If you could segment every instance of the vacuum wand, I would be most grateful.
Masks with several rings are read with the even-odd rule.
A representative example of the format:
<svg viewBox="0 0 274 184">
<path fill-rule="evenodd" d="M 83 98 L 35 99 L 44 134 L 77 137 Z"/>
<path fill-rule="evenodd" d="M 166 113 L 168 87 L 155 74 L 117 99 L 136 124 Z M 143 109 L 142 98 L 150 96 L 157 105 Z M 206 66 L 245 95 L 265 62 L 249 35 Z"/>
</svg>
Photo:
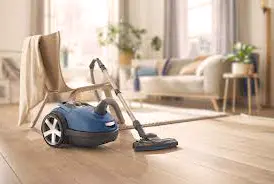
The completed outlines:
<svg viewBox="0 0 274 184">
<path fill-rule="evenodd" d="M 136 119 L 134 115 L 131 111 L 128 105 L 121 94 L 121 93 L 117 86 L 112 80 L 110 76 L 107 71 L 106 67 L 104 65 L 101 61 L 100 59 L 96 58 L 97 59 L 93 59 L 90 65 L 91 74 L 92 82 L 95 83 L 93 72 L 94 68 L 95 62 L 97 62 L 100 68 L 107 79 L 110 83 L 112 87 L 113 88 L 116 95 L 119 99 L 123 105 L 126 111 L 133 123 L 134 128 L 135 128 L 138 133 L 140 137 L 145 138 L 147 138 L 147 136 L 142 126 L 138 120 Z M 95 94 L 96 93 L 97 98 L 99 98 L 98 92 L 96 90 Z"/>
<path fill-rule="evenodd" d="M 104 75 L 109 82 L 112 88 L 113 88 L 116 95 L 119 99 L 124 107 L 126 111 L 133 123 L 133 125 L 135 129 L 138 133 L 141 138 L 141 139 L 133 143 L 133 147 L 135 151 L 151 151 L 177 147 L 176 146 L 178 145 L 178 141 L 176 139 L 170 138 L 160 139 L 156 134 L 150 133 L 146 134 L 140 122 L 136 119 L 134 115 L 131 111 L 128 105 L 124 99 L 121 93 L 121 92 L 113 81 L 108 73 L 106 68 L 102 62 L 101 63 L 100 59 L 96 58 L 97 59 L 93 59 L 90 65 L 90 67 L 92 82 L 95 83 L 93 72 L 94 68 L 95 62 L 97 62 Z M 101 109 L 104 109 L 104 102 L 101 102 L 97 110 L 101 112 L 102 111 Z M 96 91 L 96 95 L 99 101 L 100 97 Z M 100 110 L 99 107 L 102 106 Z"/>
</svg>

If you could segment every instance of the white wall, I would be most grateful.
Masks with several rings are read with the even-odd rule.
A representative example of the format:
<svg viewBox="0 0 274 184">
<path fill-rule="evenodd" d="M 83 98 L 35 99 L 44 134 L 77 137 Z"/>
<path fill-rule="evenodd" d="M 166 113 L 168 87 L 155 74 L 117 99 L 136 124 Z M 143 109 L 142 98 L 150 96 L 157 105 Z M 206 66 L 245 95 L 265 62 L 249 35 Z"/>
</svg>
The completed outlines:
<svg viewBox="0 0 274 184">
<path fill-rule="evenodd" d="M 260 61 L 259 65 L 260 69 L 260 77 L 262 84 L 263 85 L 264 85 L 265 73 L 265 43 L 266 43 L 265 36 L 265 18 L 262 10 L 260 6 L 260 1 L 250 0 L 237 0 L 238 9 L 237 14 L 238 12 L 238 37 L 240 41 L 252 44 L 258 47 L 258 52 L 260 55 Z M 271 63 L 272 63 L 271 72 L 272 76 L 271 77 L 272 80 L 274 78 L 274 51 L 273 48 L 271 52 L 272 56 Z M 271 103 L 273 107 L 274 105 L 274 80 L 271 81 L 271 92 L 272 96 Z M 274 47 L 274 15 L 272 12 L 272 44 Z M 262 96 L 262 100 L 264 103 L 264 96 Z M 260 91 L 263 92 L 260 94 L 264 94 L 264 91 Z"/>
<path fill-rule="evenodd" d="M 162 50 L 156 53 L 151 51 L 149 44 L 150 39 L 154 36 L 159 36 L 163 41 L 164 33 L 164 0 L 128 0 L 126 3 L 126 7 L 124 8 L 128 7 L 127 13 L 128 15 L 128 21 L 135 26 L 138 26 L 139 28 L 143 28 L 147 29 L 146 41 L 142 49 L 142 56 L 145 58 L 153 58 L 158 57 L 156 58 L 162 57 L 163 53 L 163 51 Z"/>
<path fill-rule="evenodd" d="M 0 0 L 0 52 L 0 56 L 14 56 L 14 54 L 17 58 L 21 50 L 23 38 L 29 35 L 31 26 L 30 23 L 31 22 L 30 17 L 30 8 L 31 0 Z"/>
</svg>

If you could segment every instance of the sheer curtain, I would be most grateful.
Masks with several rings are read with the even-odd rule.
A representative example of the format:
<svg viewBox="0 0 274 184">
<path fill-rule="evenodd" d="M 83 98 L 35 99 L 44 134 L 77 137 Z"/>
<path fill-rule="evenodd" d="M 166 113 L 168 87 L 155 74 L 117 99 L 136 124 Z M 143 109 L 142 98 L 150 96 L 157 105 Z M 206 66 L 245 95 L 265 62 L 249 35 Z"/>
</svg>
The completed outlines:
<svg viewBox="0 0 274 184">
<path fill-rule="evenodd" d="M 178 1 L 176 0 L 165 0 L 164 4 L 165 8 L 164 23 L 165 27 L 164 25 L 164 56 L 165 58 L 176 57 L 180 54 L 177 53 L 179 52 L 178 33 L 178 19 L 179 17 L 177 11 L 178 13 Z"/>
<path fill-rule="evenodd" d="M 213 39 L 213 52 L 215 53 L 222 54 L 226 54 L 232 50 L 232 47 L 236 40 L 237 40 L 236 35 L 236 15 L 235 0 L 213 0 L 212 6 L 213 8 Z"/>
<path fill-rule="evenodd" d="M 165 8 L 164 31 L 164 54 L 165 58 L 172 57 L 194 57 L 205 54 L 226 54 L 231 51 L 232 46 L 237 38 L 236 37 L 236 19 L 235 0 L 165 0 Z"/>
<path fill-rule="evenodd" d="M 187 35 L 188 37 L 188 17 L 187 4 L 188 4 L 187 0 L 165 0 L 164 3 L 164 8 L 165 6 L 164 13 L 164 58 L 181 58 L 186 56 L 188 52 L 188 46 L 187 44 L 188 40 Z"/>
<path fill-rule="evenodd" d="M 61 52 L 68 51 L 68 67 L 71 68 L 88 67 L 91 59 L 97 57 L 101 58 L 110 71 L 114 68 L 118 57 L 116 48 L 110 46 L 108 47 L 100 47 L 97 38 L 97 29 L 119 21 L 119 0 L 48 0 L 44 0 L 45 11 L 44 15 L 45 29 L 44 27 L 45 33 L 49 33 L 57 31 L 61 31 Z"/>
<path fill-rule="evenodd" d="M 31 23 L 30 28 L 31 26 L 30 34 L 33 35 L 40 34 L 44 34 L 45 32 L 45 22 L 44 15 L 46 15 L 46 6 L 48 2 L 47 1 L 49 0 L 32 0 L 30 5 L 31 5 L 30 9 L 31 19 Z"/>
</svg>

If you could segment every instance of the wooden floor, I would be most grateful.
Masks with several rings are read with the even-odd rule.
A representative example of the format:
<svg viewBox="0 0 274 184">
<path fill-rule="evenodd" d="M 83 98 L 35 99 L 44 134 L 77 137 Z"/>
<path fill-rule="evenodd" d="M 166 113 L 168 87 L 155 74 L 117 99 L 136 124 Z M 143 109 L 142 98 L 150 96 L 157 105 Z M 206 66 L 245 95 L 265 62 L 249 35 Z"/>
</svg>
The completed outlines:
<svg viewBox="0 0 274 184">
<path fill-rule="evenodd" d="M 190 184 L 254 184 L 258 183 L 265 184 L 274 184 L 274 122 L 262 119 L 256 120 L 249 118 L 238 116 L 176 124 L 166 126 L 147 128 L 147 131 L 156 133 L 162 137 L 173 137 L 179 140 L 179 147 L 173 150 L 142 153 L 136 153 L 131 149 L 132 143 L 137 136 L 135 131 L 121 131 L 118 140 L 96 149 L 71 148 L 54 149 L 47 146 L 38 133 L 16 126 L 18 110 L 16 106 L 0 106 L 0 184 L 15 184 L 19 183 L 30 184 L 68 184 L 72 183 L 79 184 Z"/>
</svg>

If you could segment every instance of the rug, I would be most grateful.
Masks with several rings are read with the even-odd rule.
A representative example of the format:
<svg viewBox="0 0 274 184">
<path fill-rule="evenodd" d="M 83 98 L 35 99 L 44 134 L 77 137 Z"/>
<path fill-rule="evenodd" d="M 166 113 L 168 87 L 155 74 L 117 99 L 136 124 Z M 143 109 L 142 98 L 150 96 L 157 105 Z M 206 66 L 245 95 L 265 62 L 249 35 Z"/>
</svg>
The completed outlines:
<svg viewBox="0 0 274 184">
<path fill-rule="evenodd" d="M 181 108 L 169 106 L 160 105 L 144 103 L 142 105 L 137 102 L 131 102 L 131 109 L 137 120 L 139 120 L 144 127 L 158 126 L 162 125 L 187 122 L 206 119 L 222 117 L 227 115 L 226 113 L 209 110 L 201 109 Z M 125 125 L 120 126 L 120 129 L 133 129 L 132 123 L 124 108 L 120 105 L 121 110 L 123 114 L 125 121 Z M 36 127 L 40 129 L 41 123 L 45 115 L 50 112 L 53 108 L 57 106 L 56 102 L 55 104 L 47 104 L 44 111 L 40 117 Z M 98 102 L 90 102 L 91 105 L 96 106 Z"/>
<path fill-rule="evenodd" d="M 142 107 L 139 103 L 135 102 L 133 103 L 132 104 L 132 111 L 135 116 L 141 123 L 144 127 L 148 127 L 164 125 L 171 124 L 180 123 L 199 120 L 214 118 L 222 117 L 227 115 L 226 113 L 213 111 L 211 110 L 200 109 L 182 108 L 169 106 L 150 104 L 143 103 Z M 122 106 L 121 110 L 124 116 L 126 122 L 125 125 L 120 127 L 120 129 L 131 129 L 133 128 L 132 123 L 129 117 L 125 111 Z"/>
</svg>

